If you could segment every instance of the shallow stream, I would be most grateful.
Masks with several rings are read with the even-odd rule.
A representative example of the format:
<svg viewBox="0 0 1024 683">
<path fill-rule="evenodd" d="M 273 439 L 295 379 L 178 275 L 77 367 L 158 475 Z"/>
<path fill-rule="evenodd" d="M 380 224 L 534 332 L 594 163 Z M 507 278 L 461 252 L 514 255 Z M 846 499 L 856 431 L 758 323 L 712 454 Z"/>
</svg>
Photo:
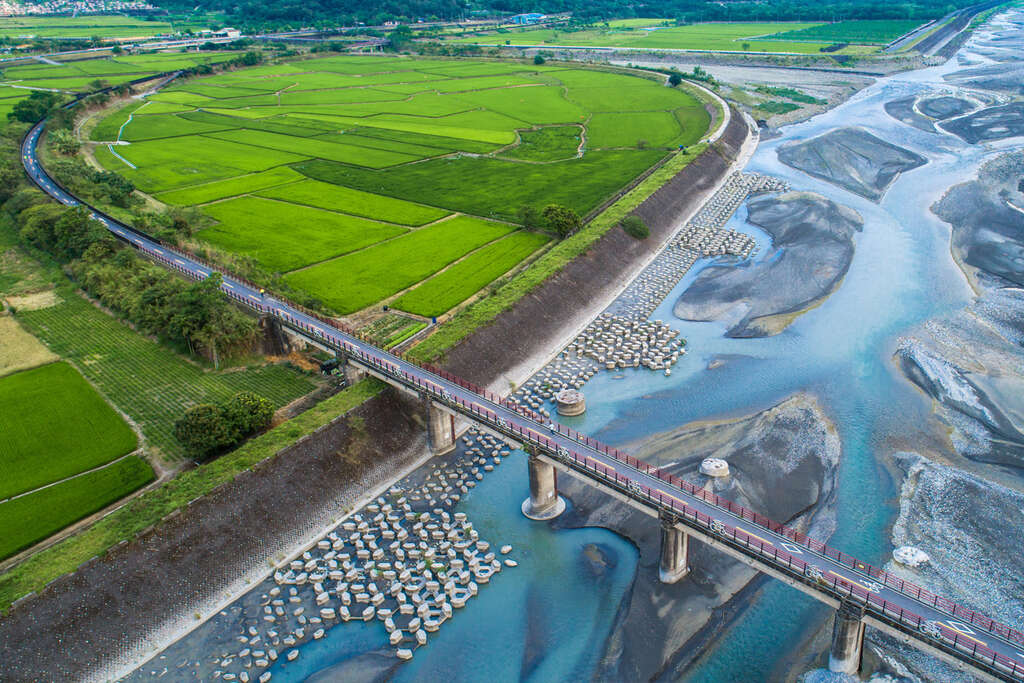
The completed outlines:
<svg viewBox="0 0 1024 683">
<path fill-rule="evenodd" d="M 928 319 L 963 307 L 974 296 L 950 255 L 950 228 L 928 209 L 949 187 L 974 177 L 980 164 L 1002 151 L 1021 147 L 1020 137 L 989 145 L 969 145 L 952 135 L 927 133 L 895 120 L 882 108 L 886 102 L 922 93 L 956 94 L 941 76 L 959 68 L 956 57 L 943 66 L 882 79 L 832 111 L 784 129 L 780 138 L 762 141 L 746 169 L 783 178 L 797 191 L 810 190 L 857 211 L 864 219 L 863 232 L 855 236 L 856 254 L 841 286 L 819 306 L 801 316 L 780 335 L 757 339 L 724 338 L 727 323 L 685 323 L 671 313 L 677 298 L 709 262 L 698 262 L 652 316 L 677 328 L 688 341 L 688 354 L 669 377 L 642 369 L 617 373 L 601 372 L 584 387 L 588 408 L 584 416 L 560 420 L 611 445 L 623 446 L 698 419 L 752 414 L 804 389 L 816 395 L 835 424 L 843 444 L 838 487 L 838 529 L 829 544 L 874 564 L 883 565 L 891 550 L 890 531 L 897 514 L 899 487 L 882 457 L 900 443 L 913 443 L 935 428 L 929 401 L 901 375 L 891 356 L 901 335 Z M 513 545 L 519 566 L 502 572 L 405 664 L 390 669 L 395 680 L 498 681 L 584 680 L 594 673 L 623 598 L 628 595 L 639 557 L 631 542 L 603 529 L 557 531 L 522 517 L 519 505 L 528 492 L 525 459 L 513 454 L 458 505 L 486 538 Z M 769 581 L 720 640 L 704 653 L 684 679 L 694 681 L 764 680 L 786 674 L 786 643 L 796 645 L 822 622 L 823 612 L 810 597 Z M 878 204 L 779 163 L 777 147 L 850 125 L 862 126 L 876 136 L 928 158 L 928 164 L 900 175 Z M 393 658 L 383 626 L 377 621 L 331 627 L 325 638 L 303 645 L 297 662 L 272 665 L 273 681 L 337 680 L 352 676 L 354 658 L 375 650 Z M 746 222 L 743 207 L 726 226 L 754 235 L 762 246 L 769 237 Z M 198 646 L 217 618 L 174 647 L 179 650 L 189 641 Z"/>
</svg>

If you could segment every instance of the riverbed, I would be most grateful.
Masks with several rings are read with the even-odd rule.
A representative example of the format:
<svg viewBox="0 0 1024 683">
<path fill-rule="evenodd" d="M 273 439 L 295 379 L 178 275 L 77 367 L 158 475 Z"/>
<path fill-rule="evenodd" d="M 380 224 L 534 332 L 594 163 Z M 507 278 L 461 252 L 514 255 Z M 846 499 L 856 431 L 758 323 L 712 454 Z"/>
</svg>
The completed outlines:
<svg viewBox="0 0 1024 683">
<path fill-rule="evenodd" d="M 980 32 L 946 65 L 881 79 L 832 111 L 782 129 L 778 137 L 762 141 L 745 170 L 783 179 L 795 192 L 812 192 L 857 213 L 864 225 L 852 238 L 854 253 L 840 283 L 815 306 L 794 316 L 789 325 L 769 336 L 738 338 L 727 336 L 736 318 L 690 323 L 675 317 L 675 305 L 704 269 L 723 265 L 713 259 L 698 260 L 650 317 L 669 325 L 687 339 L 687 353 L 669 375 L 640 368 L 599 373 L 584 385 L 588 410 L 583 416 L 558 420 L 613 445 L 635 444 L 693 421 L 745 416 L 771 407 L 802 391 L 815 397 L 835 427 L 841 445 L 835 502 L 837 523 L 829 544 L 878 566 L 887 562 L 892 548 L 892 527 L 900 512 L 901 476 L 890 454 L 920 446 L 942 451 L 946 426 L 936 419 L 931 400 L 902 374 L 893 357 L 903 337 L 928 321 L 955 313 L 972 303 L 975 294 L 950 252 L 951 228 L 930 210 L 949 188 L 975 178 L 982 163 L 1023 146 L 1021 138 L 975 135 L 960 137 L 935 126 L 934 132 L 897 120 L 884 106 L 894 101 L 958 95 L 998 106 L 1005 95 L 956 74 L 972 64 L 1007 66 L 1006 50 L 997 61 L 991 39 L 997 32 L 1022 28 L 999 23 Z M 274 681 L 331 680 L 583 680 L 597 673 L 637 572 L 638 553 L 631 540 L 599 528 L 559 529 L 522 518 L 519 505 L 527 494 L 525 458 L 514 453 L 460 500 L 454 509 L 466 513 L 484 538 L 512 545 L 518 566 L 503 570 L 404 664 L 397 661 L 380 621 L 336 624 L 321 638 L 302 645 L 296 662 L 270 666 Z M 665 678 L 704 681 L 784 679 L 802 673 L 793 650 L 831 622 L 816 602 L 794 590 L 770 581 L 731 610 L 731 625 L 680 671 L 666 671 Z M 903 165 L 875 191 L 856 193 L 816 171 L 814 175 L 781 162 L 778 150 L 852 127 L 924 160 Z M 175 680 L 174 662 L 183 658 L 210 659 L 204 648 L 222 633 L 238 631 L 242 599 L 135 673 L 139 681 L 162 673 Z M 748 222 L 745 204 L 725 227 L 752 235 L 765 248 L 772 238 Z M 760 248 L 744 268 L 773 257 L 772 249 Z"/>
</svg>

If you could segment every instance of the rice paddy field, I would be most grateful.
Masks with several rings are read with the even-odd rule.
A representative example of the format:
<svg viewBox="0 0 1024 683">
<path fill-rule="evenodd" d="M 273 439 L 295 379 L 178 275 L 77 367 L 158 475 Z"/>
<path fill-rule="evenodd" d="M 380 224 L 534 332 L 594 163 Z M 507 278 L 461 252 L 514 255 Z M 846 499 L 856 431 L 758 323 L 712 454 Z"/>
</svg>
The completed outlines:
<svg viewBox="0 0 1024 683">
<path fill-rule="evenodd" d="M 704 106 L 688 89 L 667 87 L 660 79 L 611 72 L 516 62 L 339 56 L 263 66 L 176 82 L 160 92 L 108 114 L 88 131 L 97 161 L 132 180 L 139 189 L 170 205 L 197 207 L 214 221 L 194 237 L 212 255 L 244 255 L 261 270 L 343 316 L 383 304 L 424 317 L 445 314 L 547 246 L 549 236 L 526 232 L 516 221 L 522 207 L 562 204 L 586 215 L 676 150 L 706 136 L 711 120 Z"/>
<path fill-rule="evenodd" d="M 137 457 L 121 458 L 137 448 L 136 434 L 73 367 L 63 361 L 15 373 L 0 379 L 0 551 L 0 560 L 153 480 L 153 470 Z"/>
<path fill-rule="evenodd" d="M 850 43 L 870 45 L 885 45 L 920 26 L 923 22 L 919 20 L 850 20 L 827 24 L 822 24 L 806 28 L 787 31 L 775 34 L 771 38 L 781 40 L 816 41 L 827 41 L 831 43 Z"/>
<path fill-rule="evenodd" d="M 33 63 L 7 67 L 0 69 L 0 114 L 6 119 L 8 99 L 26 97 L 30 88 L 41 88 L 73 93 L 92 90 L 94 82 L 101 79 L 107 85 L 117 85 L 164 72 L 227 60 L 235 56 L 230 53 L 187 54 L 179 53 L 154 53 L 79 60 L 60 64 Z"/>
<path fill-rule="evenodd" d="M 12 38 L 91 38 L 95 36 L 107 38 L 144 38 L 176 31 L 174 24 L 158 20 L 150 21 L 127 16 L 112 16 L 84 15 L 75 17 L 46 17 L 34 16 L 0 17 L 0 36 Z"/>
<path fill-rule="evenodd" d="M 859 38 L 834 39 L 826 29 L 815 35 L 813 30 L 822 27 L 829 28 L 829 24 L 811 23 L 712 22 L 679 26 L 664 26 L 664 20 L 656 19 L 643 20 L 632 19 L 613 23 L 609 26 L 569 31 L 557 28 L 528 28 L 449 38 L 450 42 L 486 45 L 513 45 L 540 46 L 547 45 L 652 49 L 671 49 L 701 51 L 738 51 L 808 54 L 818 54 L 821 48 L 839 42 L 850 42 L 849 46 L 830 54 L 863 54 L 876 51 L 874 38 L 862 45 Z"/>
</svg>

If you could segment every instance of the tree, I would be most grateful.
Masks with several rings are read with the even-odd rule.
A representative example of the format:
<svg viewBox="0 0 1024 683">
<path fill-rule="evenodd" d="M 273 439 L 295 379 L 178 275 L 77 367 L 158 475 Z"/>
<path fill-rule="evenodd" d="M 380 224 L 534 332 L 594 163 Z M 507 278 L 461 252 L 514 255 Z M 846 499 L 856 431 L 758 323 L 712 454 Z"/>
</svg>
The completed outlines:
<svg viewBox="0 0 1024 683">
<path fill-rule="evenodd" d="M 552 204 L 547 206 L 543 211 L 543 217 L 550 228 L 559 236 L 564 238 L 572 234 L 582 226 L 582 221 L 579 215 L 572 209 L 564 206 Z"/>
<path fill-rule="evenodd" d="M 413 35 L 412 29 L 408 26 L 403 24 L 396 27 L 390 34 L 388 40 L 389 47 L 395 51 L 402 51 L 412 41 Z"/>
<path fill-rule="evenodd" d="M 61 96 L 56 93 L 36 90 L 31 92 L 30 96 L 16 103 L 8 114 L 9 119 L 33 124 L 45 118 L 61 101 Z"/>
<path fill-rule="evenodd" d="M 640 217 L 635 215 L 629 215 L 622 219 L 620 225 L 625 232 L 636 239 L 640 240 L 648 237 L 650 233 L 648 227 Z"/>
<path fill-rule="evenodd" d="M 674 72 L 669 75 L 669 83 L 672 87 L 676 87 L 681 83 L 683 79 L 682 74 Z"/>
<path fill-rule="evenodd" d="M 4 160 L 0 165 L 0 203 L 5 202 L 13 196 L 19 188 L 22 174 L 20 169 L 13 161 Z"/>
<path fill-rule="evenodd" d="M 521 224 L 526 228 L 530 230 L 542 230 L 548 227 L 546 220 L 540 210 L 533 206 L 529 205 L 523 205 L 518 212 L 518 217 Z"/>
<path fill-rule="evenodd" d="M 77 155 L 81 147 L 81 142 L 69 131 L 65 129 L 55 130 L 51 137 L 55 147 L 60 154 L 67 156 L 72 156 Z"/>
<path fill-rule="evenodd" d="M 175 296 L 172 305 L 174 313 L 169 322 L 168 332 L 185 340 L 194 353 L 197 345 L 209 352 L 215 367 L 219 367 L 219 356 L 221 352 L 252 341 L 256 330 L 255 322 L 232 307 L 220 292 L 222 279 L 220 273 L 214 273 L 203 280 L 189 285 Z"/>
<path fill-rule="evenodd" d="M 53 226 L 53 242 L 49 250 L 58 260 L 69 261 L 80 258 L 90 246 L 97 242 L 110 239 L 107 230 L 97 221 L 92 218 L 87 210 L 81 206 L 76 206 L 65 210 Z"/>
<path fill-rule="evenodd" d="M 743 42 L 741 47 L 743 51 L 749 51 L 752 45 L 748 42 Z"/>
<path fill-rule="evenodd" d="M 174 430 L 175 436 L 191 454 L 201 459 L 205 459 L 237 442 L 237 438 L 230 426 L 229 421 L 220 407 L 208 404 L 200 404 L 190 409 L 175 423 Z"/>
<path fill-rule="evenodd" d="M 541 65 L 545 64 L 546 61 L 544 57 L 540 54 L 536 54 L 533 60 L 534 65 Z"/>
<path fill-rule="evenodd" d="M 265 398 L 251 392 L 241 392 L 234 395 L 223 407 L 225 417 L 230 425 L 238 434 L 241 439 L 269 427 L 275 411 L 273 404 Z"/>
</svg>

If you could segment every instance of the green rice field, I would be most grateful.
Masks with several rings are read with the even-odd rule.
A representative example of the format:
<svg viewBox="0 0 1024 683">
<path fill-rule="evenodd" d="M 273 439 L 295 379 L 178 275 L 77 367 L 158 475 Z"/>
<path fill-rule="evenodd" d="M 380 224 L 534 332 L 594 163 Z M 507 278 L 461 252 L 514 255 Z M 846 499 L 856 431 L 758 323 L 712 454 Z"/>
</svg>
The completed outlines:
<svg viewBox="0 0 1024 683">
<path fill-rule="evenodd" d="M 163 21 L 150 21 L 127 16 L 85 15 L 76 17 L 65 16 L 61 17 L 22 16 L 14 17 L 0 17 L 0 36 L 14 38 L 90 38 L 97 36 L 108 38 L 141 38 L 174 32 L 182 27 Z"/>
<path fill-rule="evenodd" d="M 77 60 L 57 65 L 33 63 L 5 67 L 0 70 L 0 98 L 6 90 L 18 90 L 24 88 L 43 88 L 73 93 L 93 90 L 95 81 L 102 80 L 105 85 L 117 85 L 168 71 L 228 60 L 236 55 L 229 53 L 186 54 L 176 53 L 156 53 L 137 55 L 126 55 Z"/>
<path fill-rule="evenodd" d="M 65 527 L 104 508 L 154 480 L 154 470 L 141 458 L 133 456 L 118 461 L 108 466 L 7 501 L 0 503 L 0 560 L 8 557 L 46 538 Z"/>
<path fill-rule="evenodd" d="M 669 89 L 660 78 L 519 62 L 338 56 L 251 68 L 175 82 L 157 94 L 106 116 L 90 130 L 97 160 L 166 204 L 197 207 L 217 222 L 194 237 L 220 254 L 245 254 L 267 275 L 280 274 L 290 286 L 344 315 L 382 302 L 419 315 L 438 315 L 466 300 L 550 241 L 546 236 L 525 234 L 515 222 L 523 205 L 565 204 L 584 216 L 679 147 L 693 144 L 706 135 L 711 116 L 687 87 Z"/>
<path fill-rule="evenodd" d="M 817 41 L 826 41 L 832 43 L 851 43 L 871 45 L 885 45 L 920 26 L 923 22 L 919 20 L 849 20 L 826 24 L 822 24 L 806 28 L 781 32 L 769 37 L 780 40 Z"/>
<path fill-rule="evenodd" d="M 0 499 L 4 499 L 105 464 L 134 450 L 138 444 L 135 433 L 74 368 L 66 363 L 58 362 L 6 376 L 0 380 Z"/>
<path fill-rule="evenodd" d="M 664 21 L 657 19 L 642 20 L 637 19 L 624 22 L 614 22 L 611 26 L 578 30 L 567 30 L 559 28 L 528 28 L 449 38 L 451 42 L 485 45 L 503 45 L 538 46 L 549 45 L 589 47 L 610 47 L 652 49 L 671 49 L 701 51 L 737 51 L 812 54 L 837 41 L 826 35 L 789 37 L 794 33 L 827 25 L 815 23 L 764 23 L 754 22 L 702 23 L 683 26 L 664 26 Z M 859 40 L 850 39 L 851 45 L 834 54 L 866 53 L 875 51 L 873 39 L 863 46 Z"/>
</svg>

